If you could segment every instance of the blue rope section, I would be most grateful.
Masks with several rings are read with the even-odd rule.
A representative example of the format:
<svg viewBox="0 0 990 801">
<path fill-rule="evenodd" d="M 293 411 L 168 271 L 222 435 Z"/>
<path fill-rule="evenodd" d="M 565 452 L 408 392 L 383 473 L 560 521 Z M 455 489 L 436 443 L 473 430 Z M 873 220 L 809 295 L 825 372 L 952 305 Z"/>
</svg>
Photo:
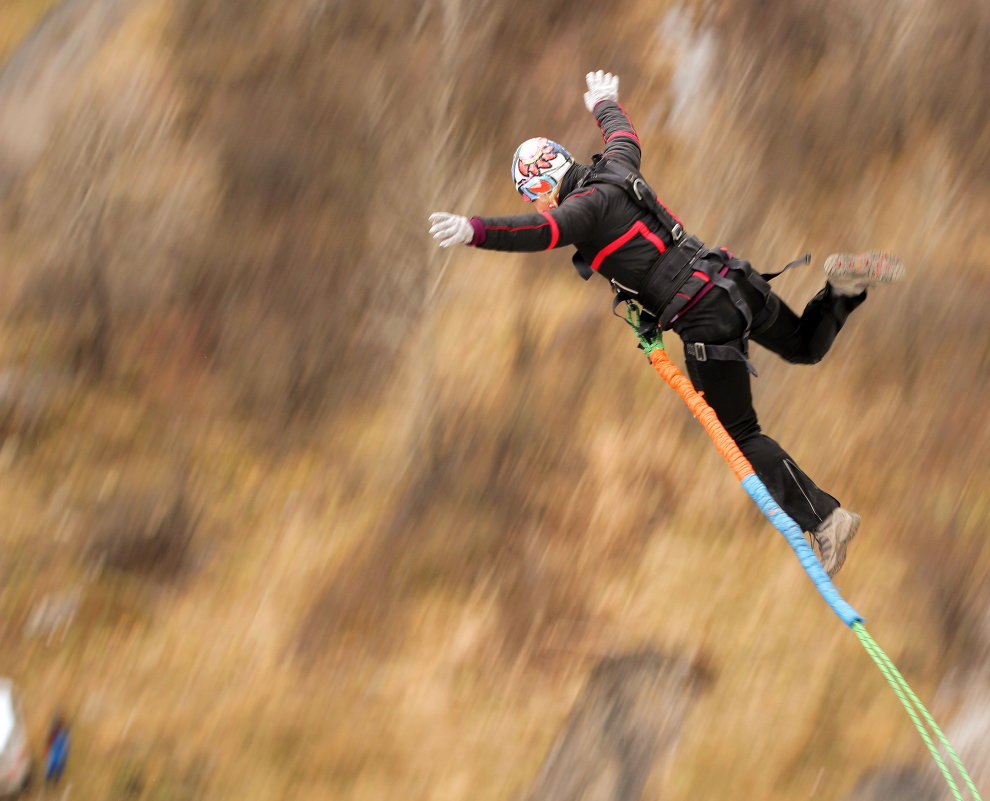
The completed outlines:
<svg viewBox="0 0 990 801">
<path fill-rule="evenodd" d="M 821 565 L 814 552 L 805 539 L 801 527 L 783 511 L 770 494 L 764 483 L 753 473 L 742 479 L 742 486 L 774 527 L 782 534 L 796 554 L 802 567 L 809 576 L 820 594 L 836 615 L 848 626 L 863 622 L 864 618 L 842 598 Z"/>
</svg>

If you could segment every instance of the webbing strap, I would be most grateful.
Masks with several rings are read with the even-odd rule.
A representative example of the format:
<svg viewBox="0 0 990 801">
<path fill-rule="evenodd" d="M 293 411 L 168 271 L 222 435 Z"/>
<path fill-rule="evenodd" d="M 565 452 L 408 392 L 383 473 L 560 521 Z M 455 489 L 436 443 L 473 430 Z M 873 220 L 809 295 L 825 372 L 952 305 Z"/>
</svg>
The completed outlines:
<svg viewBox="0 0 990 801">
<path fill-rule="evenodd" d="M 701 363 L 709 360 L 724 361 L 741 361 L 745 363 L 748 371 L 755 377 L 759 375 L 756 369 L 747 357 L 744 341 L 740 340 L 738 346 L 731 344 L 711 344 L 700 342 L 684 343 L 685 356 Z"/>
<path fill-rule="evenodd" d="M 788 270 L 795 267 L 810 263 L 811 259 L 811 253 L 807 251 L 801 258 L 791 261 L 780 270 L 773 273 L 761 273 L 761 275 L 765 280 L 769 281 L 779 276 Z"/>
<path fill-rule="evenodd" d="M 582 184 L 605 183 L 617 186 L 625 190 L 632 200 L 643 209 L 657 217 L 671 237 L 673 244 L 677 244 L 685 235 L 683 227 L 659 201 L 656 194 L 637 171 L 627 171 L 621 175 L 611 171 L 611 163 L 606 159 L 599 159 L 594 165 Z"/>
<path fill-rule="evenodd" d="M 730 278 L 728 274 L 724 275 L 717 272 L 710 276 L 715 285 L 727 292 L 732 302 L 743 316 L 745 323 L 745 330 L 743 335 L 743 339 L 748 338 L 753 318 L 752 312 L 748 304 L 743 297 L 737 284 Z"/>
<path fill-rule="evenodd" d="M 703 243 L 693 236 L 689 236 L 665 252 L 656 260 L 643 280 L 644 292 L 648 293 L 653 289 L 653 297 L 648 300 L 653 306 L 652 311 L 660 316 L 661 325 L 665 327 L 674 313 L 671 308 L 671 304 L 677 294 L 691 277 L 696 268 L 699 257 L 705 252 Z M 657 279 L 662 279 L 666 285 L 663 294 L 656 294 Z"/>
</svg>

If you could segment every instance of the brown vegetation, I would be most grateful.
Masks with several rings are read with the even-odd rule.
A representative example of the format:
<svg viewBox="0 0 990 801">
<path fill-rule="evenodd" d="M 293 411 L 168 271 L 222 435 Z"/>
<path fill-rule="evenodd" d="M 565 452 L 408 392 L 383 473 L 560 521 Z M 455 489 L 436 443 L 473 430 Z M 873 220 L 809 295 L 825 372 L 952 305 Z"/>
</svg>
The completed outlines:
<svg viewBox="0 0 990 801">
<path fill-rule="evenodd" d="M 194 521 L 182 490 L 165 493 L 158 492 L 150 493 L 130 489 L 118 498 L 107 501 L 90 527 L 93 533 L 88 555 L 102 567 L 134 574 L 144 578 L 168 579 L 178 577 L 188 566 L 189 549 L 194 527 Z"/>
<path fill-rule="evenodd" d="M 37 159 L 0 197 L 0 470 L 0 655 L 27 693 L 35 751 L 52 706 L 67 704 L 78 731 L 71 769 L 73 799 L 509 799 L 530 786 L 590 671 L 609 653 L 709 653 L 717 680 L 685 719 L 676 767 L 661 773 L 636 765 L 647 798 L 841 798 L 879 766 L 924 764 L 916 734 L 852 637 L 825 611 L 788 551 L 753 510 L 689 416 L 652 373 L 625 327 L 609 315 L 606 288 L 577 280 L 563 255 L 440 254 L 425 233 L 430 210 L 503 213 L 520 208 L 505 177 L 508 155 L 521 139 L 543 132 L 587 159 L 600 143 L 580 100 L 585 70 L 612 68 L 644 142 L 646 174 L 693 231 L 770 269 L 804 253 L 888 246 L 906 257 L 910 281 L 870 297 L 823 365 L 787 366 L 758 351 L 757 402 L 765 425 L 819 481 L 866 520 L 839 584 L 925 699 L 945 680 L 935 715 L 948 719 L 970 696 L 957 679 L 986 660 L 990 432 L 983 421 L 990 367 L 985 308 L 988 280 L 987 15 L 978 0 L 889 4 L 730 1 L 720 4 L 599 3 L 500 4 L 187 0 L 142 4 L 67 81 Z M 83 598 L 66 637 L 50 644 L 20 633 L 38 600 L 72 588 Z M 812 268 L 784 275 L 775 286 L 796 307 L 821 283 Z M 716 43 L 707 71 L 677 72 L 708 36 Z M 674 89 L 700 81 L 684 99 Z"/>
</svg>

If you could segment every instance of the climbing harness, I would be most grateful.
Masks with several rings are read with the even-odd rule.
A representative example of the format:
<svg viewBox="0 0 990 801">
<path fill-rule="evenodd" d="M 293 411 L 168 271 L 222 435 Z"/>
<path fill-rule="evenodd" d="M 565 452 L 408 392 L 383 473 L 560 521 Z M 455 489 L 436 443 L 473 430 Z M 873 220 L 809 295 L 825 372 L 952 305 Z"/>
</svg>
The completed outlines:
<svg viewBox="0 0 990 801">
<path fill-rule="evenodd" d="M 708 249 L 699 238 L 686 233 L 682 224 L 659 200 L 656 194 L 637 170 L 615 164 L 607 157 L 597 154 L 593 157 L 591 169 L 576 188 L 602 183 L 619 187 L 649 217 L 657 221 L 666 246 L 642 277 L 634 281 L 616 276 L 610 279 L 614 294 L 613 313 L 619 304 L 634 302 L 643 312 L 642 333 L 651 328 L 667 329 L 715 287 L 724 290 L 745 321 L 744 333 L 737 341 L 717 344 L 698 342 L 686 343 L 685 352 L 688 358 L 704 361 L 709 359 L 742 361 L 753 376 L 759 375 L 748 358 L 748 342 L 753 322 L 753 308 L 744 296 L 735 276 L 750 284 L 765 299 L 770 293 L 769 280 L 791 268 L 810 261 L 810 253 L 772 274 L 757 274 L 747 263 L 736 259 L 724 249 Z M 587 280 L 594 273 L 578 250 L 572 260 L 579 274 Z"/>
<path fill-rule="evenodd" d="M 804 537 L 803 531 L 778 505 L 741 451 L 718 419 L 714 411 L 669 358 L 664 348 L 661 332 L 654 327 L 643 327 L 641 308 L 631 301 L 627 301 L 626 321 L 635 329 L 641 347 L 658 373 L 678 394 L 701 424 L 748 494 L 775 528 L 783 535 L 822 597 L 838 617 L 852 629 L 895 692 L 920 734 L 956 801 L 964 801 L 953 775 L 938 749 L 936 740 L 945 748 L 973 799 L 983 801 L 961 760 L 931 715 L 911 689 L 892 661 L 866 631 L 863 617 L 841 597 Z"/>
<path fill-rule="evenodd" d="M 718 269 L 705 259 L 711 253 L 700 239 L 686 233 L 682 224 L 659 200 L 656 194 L 638 171 L 625 167 L 617 168 L 609 158 L 597 154 L 593 157 L 591 169 L 576 188 L 581 188 L 598 183 L 614 185 L 623 190 L 637 207 L 659 223 L 665 243 L 662 251 L 635 288 L 621 282 L 617 278 L 611 280 L 614 291 L 623 299 L 631 299 L 654 316 L 662 328 L 667 328 L 673 320 L 713 278 L 708 274 Z M 576 269 L 586 281 L 594 273 L 578 250 L 572 261 Z"/>
</svg>

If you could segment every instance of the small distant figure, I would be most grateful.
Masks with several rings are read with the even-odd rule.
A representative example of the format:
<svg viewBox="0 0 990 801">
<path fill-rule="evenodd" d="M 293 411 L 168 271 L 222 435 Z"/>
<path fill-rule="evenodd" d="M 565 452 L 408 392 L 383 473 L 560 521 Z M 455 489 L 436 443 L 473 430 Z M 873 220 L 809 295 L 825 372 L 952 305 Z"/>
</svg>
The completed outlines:
<svg viewBox="0 0 990 801">
<path fill-rule="evenodd" d="M 54 718 L 49 731 L 47 742 L 45 762 L 45 783 L 58 784 L 62 776 L 69 753 L 70 737 L 69 728 L 63 715 L 59 713 Z"/>
</svg>

